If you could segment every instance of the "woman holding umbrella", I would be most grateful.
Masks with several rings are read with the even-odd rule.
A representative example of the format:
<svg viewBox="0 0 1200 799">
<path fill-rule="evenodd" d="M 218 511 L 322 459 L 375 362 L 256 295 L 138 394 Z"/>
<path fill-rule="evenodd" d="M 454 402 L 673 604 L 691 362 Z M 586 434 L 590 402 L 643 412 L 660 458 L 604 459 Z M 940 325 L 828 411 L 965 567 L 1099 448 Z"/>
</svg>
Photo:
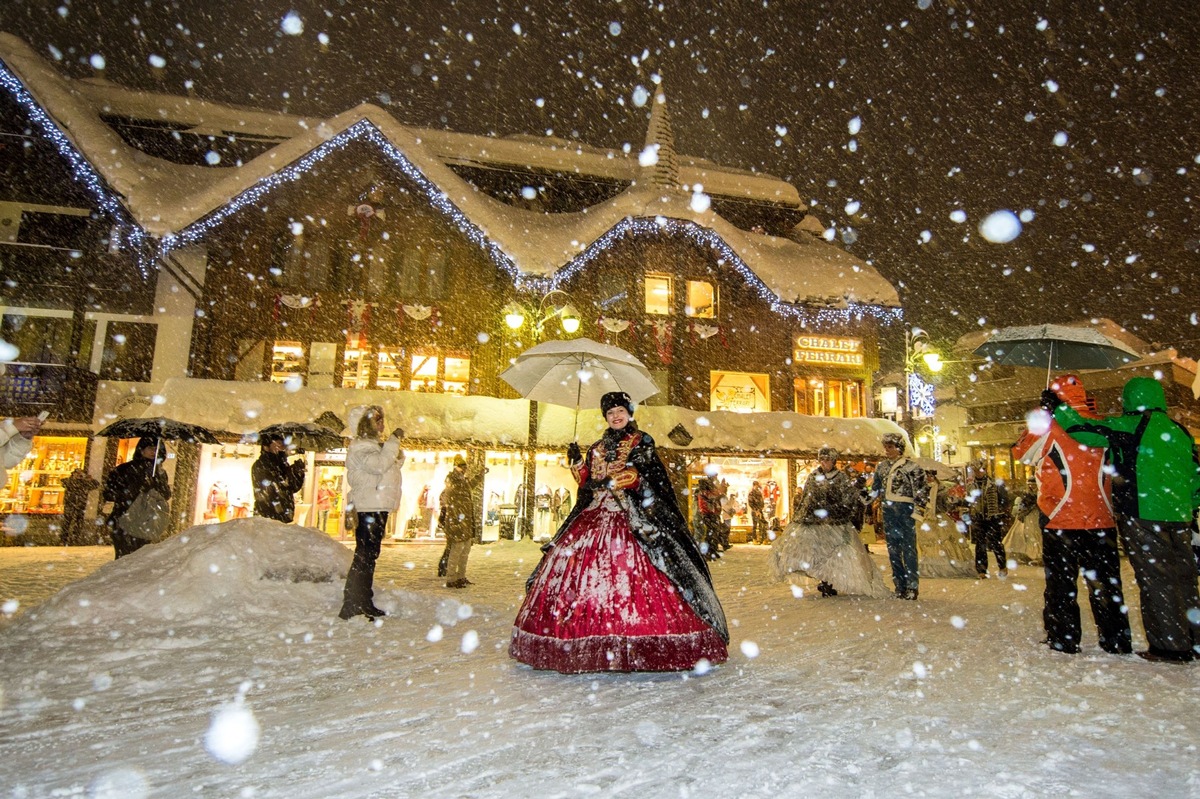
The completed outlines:
<svg viewBox="0 0 1200 799">
<path fill-rule="evenodd" d="M 584 455 L 574 443 L 568 447 L 568 460 L 579 487 L 576 503 L 527 583 L 528 592 L 515 621 L 510 656 L 535 668 L 571 673 L 605 671 L 671 671 L 692 669 L 705 660 L 711 665 L 727 659 L 728 628 L 704 559 L 690 535 L 652 438 L 638 429 L 628 393 L 610 391 L 599 402 L 609 427 Z"/>
<path fill-rule="evenodd" d="M 144 435 L 136 443 L 133 459 L 118 466 L 108 475 L 103 488 L 102 501 L 114 503 L 106 521 L 114 547 L 115 559 L 130 554 L 150 542 L 150 539 L 130 534 L 124 518 L 128 510 L 142 494 L 152 490 L 157 491 L 165 501 L 170 499 L 171 491 L 167 475 L 162 463 L 165 458 L 165 450 L 160 439 Z"/>
</svg>

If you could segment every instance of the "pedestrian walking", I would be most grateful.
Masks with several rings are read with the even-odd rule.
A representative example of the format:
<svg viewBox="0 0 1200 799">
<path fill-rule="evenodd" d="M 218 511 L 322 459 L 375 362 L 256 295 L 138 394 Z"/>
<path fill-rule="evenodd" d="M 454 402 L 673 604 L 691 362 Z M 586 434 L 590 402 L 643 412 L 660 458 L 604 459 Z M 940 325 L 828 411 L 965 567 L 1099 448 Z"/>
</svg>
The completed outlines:
<svg viewBox="0 0 1200 799">
<path fill-rule="evenodd" d="M 475 518 L 480 512 L 475 500 L 475 489 L 481 485 L 486 471 L 480 458 L 473 468 L 469 468 L 466 460 L 460 455 L 455 455 L 451 472 L 447 475 L 445 487 L 440 498 L 439 529 L 443 531 L 447 541 L 445 578 L 447 588 L 463 588 L 472 583 L 466 577 L 466 570 L 470 549 L 475 540 Z"/>
<path fill-rule="evenodd" d="M 114 546 L 115 560 L 130 554 L 152 541 L 155 530 L 166 519 L 133 518 L 129 515 L 136 502 L 145 494 L 149 498 L 140 504 L 145 505 L 150 499 L 150 492 L 157 492 L 156 502 L 169 500 L 172 494 L 164 464 L 166 452 L 160 439 L 146 436 L 136 442 L 132 459 L 114 468 L 105 481 L 101 501 L 113 504 L 106 520 L 109 534 Z"/>
<path fill-rule="evenodd" d="M 967 505 L 964 515 L 975 550 L 975 565 L 977 576 L 982 579 L 988 579 L 988 552 L 994 553 L 998 576 L 1005 579 L 1008 575 L 1007 558 L 1003 544 L 1005 511 L 1005 499 L 998 484 L 988 475 L 985 461 L 979 459 L 968 468 Z"/>
<path fill-rule="evenodd" d="M 90 543 L 95 535 L 84 535 L 84 517 L 90 493 L 100 487 L 100 483 L 83 469 L 75 469 L 63 480 L 64 494 L 62 526 L 60 532 L 61 540 L 64 546 Z"/>
</svg>

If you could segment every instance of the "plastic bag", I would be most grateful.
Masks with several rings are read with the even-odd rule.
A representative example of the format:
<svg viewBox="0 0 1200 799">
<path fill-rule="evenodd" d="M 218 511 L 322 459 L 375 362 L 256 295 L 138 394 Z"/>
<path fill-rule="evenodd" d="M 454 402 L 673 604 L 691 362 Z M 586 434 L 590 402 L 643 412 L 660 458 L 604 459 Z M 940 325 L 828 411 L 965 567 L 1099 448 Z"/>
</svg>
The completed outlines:
<svg viewBox="0 0 1200 799">
<path fill-rule="evenodd" d="M 132 537 L 152 542 L 160 540 L 166 534 L 170 521 L 170 510 L 169 501 L 156 489 L 148 489 L 137 496 L 117 522 L 117 526 L 120 531 Z"/>
</svg>

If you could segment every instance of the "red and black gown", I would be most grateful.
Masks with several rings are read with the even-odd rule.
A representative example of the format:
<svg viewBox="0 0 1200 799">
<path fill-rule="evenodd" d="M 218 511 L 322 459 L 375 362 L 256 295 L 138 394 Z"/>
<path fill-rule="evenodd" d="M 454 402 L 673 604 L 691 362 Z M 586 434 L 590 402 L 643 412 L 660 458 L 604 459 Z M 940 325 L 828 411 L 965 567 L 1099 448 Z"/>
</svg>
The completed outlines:
<svg viewBox="0 0 1200 799">
<path fill-rule="evenodd" d="M 611 430 L 590 447 L 582 463 L 571 468 L 580 486 L 575 506 L 551 542 L 543 547 L 544 556 L 529 579 L 526 597 L 515 620 L 510 656 L 535 668 L 571 673 L 606 671 L 689 671 L 702 662 L 717 664 L 726 660 L 728 636 L 726 622 L 705 561 L 691 536 L 651 437 L 631 424 L 622 431 Z"/>
</svg>

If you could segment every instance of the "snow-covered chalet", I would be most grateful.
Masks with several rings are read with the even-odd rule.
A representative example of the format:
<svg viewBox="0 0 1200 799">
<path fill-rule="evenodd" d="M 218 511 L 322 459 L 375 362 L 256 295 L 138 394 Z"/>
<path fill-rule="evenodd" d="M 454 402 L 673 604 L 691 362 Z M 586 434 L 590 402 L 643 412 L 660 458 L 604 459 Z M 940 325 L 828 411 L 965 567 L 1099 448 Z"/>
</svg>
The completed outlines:
<svg viewBox="0 0 1200 799">
<path fill-rule="evenodd" d="M 544 340 L 586 337 L 622 347 L 647 365 L 660 391 L 637 410 L 638 423 L 656 438 L 684 493 L 708 470 L 725 479 L 740 511 L 734 529 L 749 526 L 743 499 L 755 479 L 766 487 L 773 516 L 787 517 L 792 493 L 820 446 L 831 443 L 853 458 L 878 453 L 878 435 L 897 426 L 871 415 L 871 384 L 882 327 L 900 318 L 898 293 L 876 270 L 828 241 L 792 185 L 768 175 L 737 170 L 677 152 L 662 84 L 647 105 L 645 147 L 608 149 L 547 137 L 473 135 L 409 126 L 369 103 L 323 120 L 126 89 L 104 81 L 68 79 L 16 37 L 0 33 L 0 269 L 0 337 L 10 346 L 0 387 L 4 415 L 53 412 L 27 463 L 11 471 L 0 505 L 11 535 L 52 532 L 64 501 L 63 478 L 78 467 L 101 479 L 132 445 L 94 435 L 118 418 L 165 416 L 216 430 L 224 445 L 172 444 L 171 471 L 180 526 L 250 513 L 249 467 L 258 449 L 243 438 L 271 422 L 345 419 L 353 406 L 377 402 L 406 434 L 405 496 L 393 533 L 397 538 L 435 536 L 436 500 L 455 453 L 482 453 L 489 465 L 479 519 L 485 537 L 551 534 L 574 493 L 562 450 L 575 436 L 586 443 L 602 429 L 598 411 L 524 400 L 498 376 L 522 351 Z M 341 536 L 342 451 L 306 453 L 310 466 L 297 520 Z"/>
</svg>

